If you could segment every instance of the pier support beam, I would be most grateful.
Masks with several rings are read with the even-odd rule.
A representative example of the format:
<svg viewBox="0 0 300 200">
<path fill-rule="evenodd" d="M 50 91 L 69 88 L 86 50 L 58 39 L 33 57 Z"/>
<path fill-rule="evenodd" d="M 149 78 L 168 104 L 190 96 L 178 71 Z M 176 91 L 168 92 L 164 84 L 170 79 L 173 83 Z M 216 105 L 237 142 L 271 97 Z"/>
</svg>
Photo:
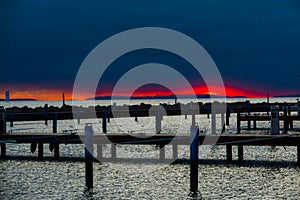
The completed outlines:
<svg viewBox="0 0 300 200">
<path fill-rule="evenodd" d="M 221 113 L 221 121 L 222 133 L 226 132 L 225 131 L 225 117 L 224 119 L 225 115 L 224 113 Z"/>
<path fill-rule="evenodd" d="M 226 145 L 226 149 L 227 163 L 228 164 L 232 163 L 232 145 Z"/>
<path fill-rule="evenodd" d="M 86 124 L 85 129 L 85 173 L 86 185 L 87 189 L 89 189 L 93 188 L 93 132 L 92 125 L 90 124 Z"/>
<path fill-rule="evenodd" d="M 156 119 L 155 117 L 156 121 L 156 132 L 158 135 L 161 131 L 161 122 L 162 118 L 161 117 L 161 113 L 159 109 L 158 109 L 156 113 Z"/>
<path fill-rule="evenodd" d="M 237 134 L 240 134 L 241 126 L 241 125 L 240 122 L 241 124 L 240 117 L 241 119 L 240 111 L 241 110 L 237 110 Z"/>
<path fill-rule="evenodd" d="M 190 147 L 190 191 L 195 194 L 198 190 L 198 167 L 199 151 L 198 146 L 199 148 L 199 128 L 196 126 L 191 126 L 190 133 L 190 138 L 191 142 Z"/>
<path fill-rule="evenodd" d="M 243 160 L 243 145 L 238 145 L 238 164 L 242 164 Z"/>
<path fill-rule="evenodd" d="M 54 113 L 53 120 L 53 133 L 57 133 L 57 113 Z"/>
<path fill-rule="evenodd" d="M 38 143 L 38 158 L 39 160 L 43 160 L 43 143 Z"/>
<path fill-rule="evenodd" d="M 103 133 L 107 133 L 107 127 L 106 114 L 103 114 L 102 121 L 102 131 Z"/>
<path fill-rule="evenodd" d="M 55 160 L 59 160 L 59 143 L 55 143 L 54 150 L 54 158 Z"/>
</svg>

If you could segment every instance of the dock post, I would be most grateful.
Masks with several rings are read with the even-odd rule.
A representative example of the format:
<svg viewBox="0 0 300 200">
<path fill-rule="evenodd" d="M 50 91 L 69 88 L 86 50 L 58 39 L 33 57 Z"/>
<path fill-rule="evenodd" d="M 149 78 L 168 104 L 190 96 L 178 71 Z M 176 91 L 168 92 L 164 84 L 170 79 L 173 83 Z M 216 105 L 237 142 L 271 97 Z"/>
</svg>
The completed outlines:
<svg viewBox="0 0 300 200">
<path fill-rule="evenodd" d="M 222 111 L 221 116 L 221 121 L 222 133 L 226 132 L 225 131 L 225 120 L 224 116 L 225 118 L 224 114 L 225 115 Z"/>
<path fill-rule="evenodd" d="M 85 173 L 86 185 L 87 189 L 89 189 L 93 188 L 93 132 L 92 125 L 90 124 L 86 124 L 85 129 L 85 167 Z"/>
<path fill-rule="evenodd" d="M 159 109 L 158 109 L 156 113 L 156 119 L 155 117 L 156 121 L 156 132 L 158 135 L 161 131 L 161 113 Z"/>
<path fill-rule="evenodd" d="M 251 112 L 250 113 L 251 106 L 250 101 L 246 101 L 248 102 L 247 106 L 248 114 L 248 130 L 252 129 L 251 128 L 251 122 L 250 118 Z"/>
<path fill-rule="evenodd" d="M 284 117 L 283 115 L 284 123 L 284 133 L 287 134 L 288 130 L 288 126 L 287 113 L 287 109 L 285 104 L 284 109 Z"/>
<path fill-rule="evenodd" d="M 238 163 L 241 164 L 242 164 L 243 160 L 243 145 L 240 145 L 239 143 L 238 148 Z"/>
<path fill-rule="evenodd" d="M 43 143 L 39 142 L 38 145 L 38 158 L 39 160 L 43 160 Z"/>
<path fill-rule="evenodd" d="M 97 144 L 97 159 L 100 160 L 102 159 L 102 144 Z"/>
<path fill-rule="evenodd" d="M 5 110 L 3 106 L 1 106 L 0 109 L 0 115 L 1 113 L 0 118 L 0 134 L 5 134 L 6 132 L 6 115 Z"/>
<path fill-rule="evenodd" d="M 227 160 L 227 164 L 233 163 L 232 162 L 232 145 L 231 144 L 227 144 L 226 147 L 226 152 Z"/>
<path fill-rule="evenodd" d="M 13 127 L 13 112 L 12 108 L 9 109 L 10 113 L 9 111 L 10 119 L 10 127 Z"/>
<path fill-rule="evenodd" d="M 278 106 L 272 106 L 271 109 L 271 127 L 270 129 L 271 135 L 275 135 L 279 134 L 279 110 Z"/>
<path fill-rule="evenodd" d="M 1 143 L 1 158 L 5 158 L 6 156 L 6 143 Z"/>
<path fill-rule="evenodd" d="M 138 114 L 136 106 L 134 110 L 135 117 L 135 121 L 138 122 L 138 115 L 136 114 Z"/>
<path fill-rule="evenodd" d="M 57 133 L 57 113 L 54 113 L 53 120 L 53 133 Z"/>
<path fill-rule="evenodd" d="M 241 121 L 240 120 L 241 116 L 239 108 L 237 111 L 237 134 L 240 134 L 240 129 L 241 129 L 240 125 Z"/>
<path fill-rule="evenodd" d="M 111 156 L 113 161 L 116 160 L 116 144 L 111 144 Z"/>
<path fill-rule="evenodd" d="M 231 105 L 227 106 L 226 115 L 226 126 L 229 126 L 229 121 L 231 110 L 231 106 L 229 106 Z"/>
<path fill-rule="evenodd" d="M 55 143 L 54 146 L 54 158 L 55 160 L 59 160 L 59 143 Z"/>
<path fill-rule="evenodd" d="M 103 133 L 107 133 L 107 124 L 106 117 L 106 113 L 103 113 L 102 120 L 102 129 Z"/>
<path fill-rule="evenodd" d="M 164 162 L 165 160 L 165 147 L 164 149 L 165 145 L 159 145 L 160 149 L 160 162 Z"/>
<path fill-rule="evenodd" d="M 300 169 L 300 145 L 298 145 L 297 148 L 297 160 L 298 166 Z"/>
<path fill-rule="evenodd" d="M 191 126 L 190 131 L 190 140 L 191 144 L 190 145 L 190 191 L 193 193 L 197 193 L 198 189 L 198 167 L 199 151 L 198 146 L 199 148 L 199 130 L 198 126 Z"/>
<path fill-rule="evenodd" d="M 44 113 L 45 117 L 45 125 L 48 125 L 48 104 L 45 104 L 44 109 L 45 115 Z"/>
<path fill-rule="evenodd" d="M 172 147 L 173 159 L 176 160 L 178 159 L 178 145 L 177 144 L 173 144 Z"/>
<path fill-rule="evenodd" d="M 216 134 L 216 115 L 215 111 L 212 111 L 211 114 L 211 132 L 212 134 Z"/>
<path fill-rule="evenodd" d="M 288 114 L 290 117 L 291 113 L 291 107 L 292 106 L 288 105 Z"/>
<path fill-rule="evenodd" d="M 297 115 L 300 116 L 300 101 L 297 101 Z"/>
<path fill-rule="evenodd" d="M 256 124 L 256 120 L 253 120 L 253 129 L 256 130 L 257 128 Z"/>
</svg>

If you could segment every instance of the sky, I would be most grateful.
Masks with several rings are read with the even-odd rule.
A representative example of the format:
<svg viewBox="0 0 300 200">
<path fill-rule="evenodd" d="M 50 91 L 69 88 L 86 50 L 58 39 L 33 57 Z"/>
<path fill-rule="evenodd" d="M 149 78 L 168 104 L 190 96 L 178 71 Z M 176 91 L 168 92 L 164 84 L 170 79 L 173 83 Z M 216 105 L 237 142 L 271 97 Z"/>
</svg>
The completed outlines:
<svg viewBox="0 0 300 200">
<path fill-rule="evenodd" d="M 142 27 L 160 27 L 172 29 L 187 35 L 195 40 L 204 47 L 216 64 L 220 72 L 226 87 L 226 93 L 231 96 L 265 97 L 267 92 L 272 96 L 277 95 L 300 94 L 300 3 L 296 0 L 254 0 L 248 1 L 228 0 L 160 1 L 138 1 L 120 0 L 116 1 L 42 0 L 0 0 L 0 98 L 5 98 L 5 91 L 10 90 L 11 98 L 33 98 L 41 100 L 52 100 L 61 98 L 61 93 L 65 92 L 67 99 L 71 98 L 73 85 L 79 68 L 90 51 L 100 43 L 111 36 L 126 30 Z M 113 62 L 100 80 L 104 83 L 105 87 L 98 90 L 96 95 L 109 95 L 115 84 L 122 75 L 135 66 L 145 63 L 153 62 L 162 63 L 172 67 L 180 72 L 192 85 L 197 93 L 218 93 L 214 91 L 208 91 L 202 78 L 189 63 L 175 55 L 159 50 L 136 50 L 122 56 Z M 139 95 L 148 95 L 163 94 L 163 87 L 155 86 L 151 87 L 141 86 Z M 185 88 L 178 88 L 179 94 L 187 94 L 192 92 Z M 171 94 L 169 90 L 165 90 L 165 95 Z M 122 95 L 127 95 L 126 91 L 122 91 Z M 82 98 L 89 98 L 83 94 Z"/>
</svg>

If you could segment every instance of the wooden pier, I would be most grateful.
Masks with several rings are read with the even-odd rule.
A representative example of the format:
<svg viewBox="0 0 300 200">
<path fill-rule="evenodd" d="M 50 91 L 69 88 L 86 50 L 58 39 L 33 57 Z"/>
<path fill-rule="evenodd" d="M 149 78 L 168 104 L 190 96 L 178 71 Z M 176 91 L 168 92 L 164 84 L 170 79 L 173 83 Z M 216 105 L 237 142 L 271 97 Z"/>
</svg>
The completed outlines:
<svg viewBox="0 0 300 200">
<path fill-rule="evenodd" d="M 238 159 L 241 163 L 243 159 L 243 146 L 297 146 L 297 153 L 298 165 L 300 168 L 300 134 L 265 135 L 251 134 L 223 134 L 219 135 L 199 135 L 199 145 L 226 145 L 227 162 L 231 164 L 232 158 L 232 146 L 239 146 Z M 135 137 L 131 135 L 109 134 L 105 135 L 101 133 L 95 133 L 92 139 L 93 143 L 98 145 L 105 144 L 111 144 L 114 146 L 112 152 L 112 157 L 116 157 L 116 144 L 121 145 L 158 145 L 162 146 L 169 145 L 173 145 L 173 157 L 177 157 L 178 154 L 177 145 L 190 145 L 190 136 L 187 134 L 178 135 L 160 134 L 145 138 Z M 19 134 L 10 134 L 0 135 L 0 140 L 1 144 L 10 143 L 18 144 L 19 143 L 27 143 L 35 145 L 38 144 L 38 156 L 41 160 L 43 157 L 43 147 L 45 143 L 54 150 L 54 158 L 59 159 L 59 144 L 83 144 L 85 140 L 84 135 L 74 135 L 52 134 L 31 134 L 21 133 Z M 1 154 L 3 158 L 5 155 L 5 149 L 1 149 Z M 164 158 L 164 155 L 160 156 Z"/>
</svg>

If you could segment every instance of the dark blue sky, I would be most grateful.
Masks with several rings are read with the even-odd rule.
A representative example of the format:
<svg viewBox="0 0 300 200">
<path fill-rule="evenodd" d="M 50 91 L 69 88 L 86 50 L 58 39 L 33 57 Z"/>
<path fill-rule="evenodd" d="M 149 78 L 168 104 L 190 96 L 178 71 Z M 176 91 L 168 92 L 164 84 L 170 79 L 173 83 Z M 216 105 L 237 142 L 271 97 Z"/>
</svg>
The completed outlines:
<svg viewBox="0 0 300 200">
<path fill-rule="evenodd" d="M 300 93 L 300 1 L 285 0 L 218 1 L 214 0 L 196 1 L 138 1 L 119 1 L 35 0 L 1 0 L 0 5 L 0 84 L 1 89 L 8 84 L 17 85 L 38 85 L 42 87 L 58 87 L 62 85 L 66 87 L 72 87 L 78 68 L 86 55 L 97 45 L 108 37 L 125 30 L 140 27 L 150 26 L 170 28 L 188 35 L 200 43 L 209 53 L 217 65 L 226 84 L 245 89 L 257 90 L 263 93 L 267 91 L 274 93 Z M 148 59 L 142 60 L 149 54 L 145 51 L 144 54 L 138 53 L 139 57 L 132 55 L 141 62 L 150 60 Z M 129 62 L 127 57 L 119 66 L 125 69 Z M 187 69 L 186 76 L 192 76 L 192 70 Z M 112 70 L 112 73 L 120 70 Z"/>
</svg>

